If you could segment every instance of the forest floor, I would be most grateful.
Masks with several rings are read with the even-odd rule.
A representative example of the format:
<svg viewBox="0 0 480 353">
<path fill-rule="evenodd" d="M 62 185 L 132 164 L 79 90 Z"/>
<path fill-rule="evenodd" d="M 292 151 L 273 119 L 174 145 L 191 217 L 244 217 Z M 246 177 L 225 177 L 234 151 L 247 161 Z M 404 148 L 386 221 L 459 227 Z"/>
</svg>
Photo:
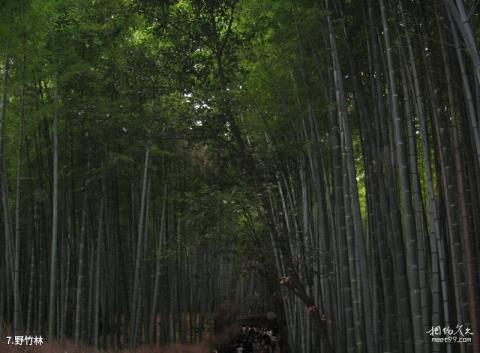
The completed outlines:
<svg viewBox="0 0 480 353">
<path fill-rule="evenodd" d="M 70 340 L 45 340 L 44 344 L 40 345 L 20 345 L 8 344 L 8 337 L 0 337 L 0 353 L 211 353 L 216 351 L 214 347 L 235 341 L 239 337 L 240 331 L 238 325 L 233 325 L 213 336 L 207 335 L 198 343 L 194 344 L 182 344 L 176 343 L 161 347 L 154 345 L 143 345 L 135 349 L 121 349 L 113 348 L 99 349 L 83 344 L 77 344 Z M 275 353 L 280 353 L 278 345 Z"/>
</svg>

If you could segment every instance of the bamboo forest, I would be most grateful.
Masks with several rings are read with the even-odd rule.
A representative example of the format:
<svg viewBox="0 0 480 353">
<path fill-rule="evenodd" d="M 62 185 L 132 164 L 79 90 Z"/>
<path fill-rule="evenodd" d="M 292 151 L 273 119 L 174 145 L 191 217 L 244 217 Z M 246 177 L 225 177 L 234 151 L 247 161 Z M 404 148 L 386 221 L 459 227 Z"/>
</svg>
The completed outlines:
<svg viewBox="0 0 480 353">
<path fill-rule="evenodd" d="M 20 353 L 480 353 L 480 0 L 0 0 L 0 353 Z"/>
</svg>

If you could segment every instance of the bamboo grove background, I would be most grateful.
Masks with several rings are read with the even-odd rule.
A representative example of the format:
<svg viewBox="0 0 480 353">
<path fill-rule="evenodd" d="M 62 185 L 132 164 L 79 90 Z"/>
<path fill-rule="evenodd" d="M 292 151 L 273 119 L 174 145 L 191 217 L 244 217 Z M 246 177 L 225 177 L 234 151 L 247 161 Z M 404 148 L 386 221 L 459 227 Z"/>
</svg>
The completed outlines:
<svg viewBox="0 0 480 353">
<path fill-rule="evenodd" d="M 307 0 L 196 0 L 48 1 L 3 1 L 0 15 L 1 93 L 0 128 L 1 229 L 0 236 L 0 339 L 8 333 L 45 335 L 48 340 L 67 338 L 97 347 L 135 347 L 143 343 L 198 342 L 216 314 L 231 323 L 236 315 L 275 312 L 281 324 L 285 350 L 294 353 L 327 352 L 415 352 L 478 353 L 480 233 L 480 68 L 477 1 Z M 434 344 L 427 331 L 436 326 L 455 328 L 457 324 L 473 329 L 472 344 Z"/>
</svg>

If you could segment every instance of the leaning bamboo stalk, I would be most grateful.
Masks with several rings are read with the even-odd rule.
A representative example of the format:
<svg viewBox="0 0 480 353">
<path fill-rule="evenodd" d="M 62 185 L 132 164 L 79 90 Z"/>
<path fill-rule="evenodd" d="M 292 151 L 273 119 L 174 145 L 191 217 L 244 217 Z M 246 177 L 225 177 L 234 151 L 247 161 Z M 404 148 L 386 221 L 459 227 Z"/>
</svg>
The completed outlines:
<svg viewBox="0 0 480 353">
<path fill-rule="evenodd" d="M 145 147 L 145 157 L 143 174 L 142 191 L 140 205 L 140 213 L 138 221 L 138 228 L 136 250 L 135 264 L 132 302 L 131 319 L 132 327 L 131 346 L 134 347 L 137 343 L 138 325 L 138 315 L 137 317 L 139 302 L 140 280 L 140 269 L 142 261 L 144 230 L 144 224 L 146 200 L 149 160 L 150 147 Z"/>
<path fill-rule="evenodd" d="M 150 316 L 149 333 L 149 337 L 151 342 L 156 342 L 156 333 L 157 329 L 156 327 L 158 299 L 160 288 L 160 279 L 162 260 L 162 252 L 164 247 L 165 235 L 166 210 L 167 188 L 167 181 L 163 181 L 163 190 L 162 197 L 163 201 L 161 206 L 160 219 L 160 227 L 155 256 L 155 277 L 152 301 L 151 311 Z"/>
</svg>

